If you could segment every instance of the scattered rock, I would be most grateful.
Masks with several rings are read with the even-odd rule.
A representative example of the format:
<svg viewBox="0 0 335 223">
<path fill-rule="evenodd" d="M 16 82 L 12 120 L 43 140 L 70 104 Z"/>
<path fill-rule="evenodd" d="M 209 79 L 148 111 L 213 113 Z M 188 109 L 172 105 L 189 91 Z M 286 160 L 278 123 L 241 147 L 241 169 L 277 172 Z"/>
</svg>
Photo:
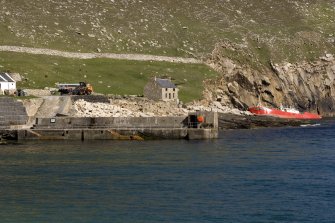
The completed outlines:
<svg viewBox="0 0 335 223">
<path fill-rule="evenodd" d="M 261 81 L 262 81 L 262 84 L 266 86 L 269 86 L 271 83 L 269 78 L 264 76 Z"/>
<path fill-rule="evenodd" d="M 162 116 L 160 117 L 169 116 L 187 116 L 189 112 L 193 112 L 202 110 L 205 111 L 209 111 L 234 114 L 238 115 L 245 114 L 249 115 L 250 113 L 231 108 L 224 106 L 218 102 L 214 102 L 208 105 L 205 105 L 200 102 L 194 102 L 189 104 L 185 106 L 181 106 L 174 101 L 168 102 L 159 101 L 159 102 L 149 100 L 145 98 L 137 97 L 132 96 L 124 99 L 115 96 L 113 99 L 111 99 L 109 104 L 103 103 L 94 103 L 88 102 L 82 99 L 75 101 L 73 107 L 72 115 L 76 117 L 147 117 Z"/>
</svg>

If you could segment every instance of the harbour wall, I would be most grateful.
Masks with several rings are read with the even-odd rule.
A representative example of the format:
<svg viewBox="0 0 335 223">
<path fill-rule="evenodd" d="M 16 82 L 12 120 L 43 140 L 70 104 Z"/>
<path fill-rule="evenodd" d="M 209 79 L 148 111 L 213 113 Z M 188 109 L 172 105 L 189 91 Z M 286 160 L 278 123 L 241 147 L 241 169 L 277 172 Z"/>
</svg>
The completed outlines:
<svg viewBox="0 0 335 223">
<path fill-rule="evenodd" d="M 119 139 L 132 140 L 155 139 L 210 139 L 218 137 L 218 126 L 217 113 L 196 113 L 181 117 L 97 117 L 93 118 L 89 117 L 64 117 L 42 118 L 37 118 L 34 126 L 30 129 L 26 129 L 18 130 L 18 140 L 31 139 L 48 139 L 81 140 L 104 139 Z M 197 116 L 202 116 L 204 121 L 200 122 L 195 121 Z"/>
<path fill-rule="evenodd" d="M 121 129 L 106 128 L 102 129 L 36 129 L 18 130 L 18 140 L 32 140 L 36 139 L 41 140 L 100 140 L 135 140 L 158 139 L 187 139 L 188 133 L 186 128 L 173 129 L 169 128 L 163 128 L 149 129 L 145 128 Z"/>
<path fill-rule="evenodd" d="M 87 128 L 91 129 L 96 128 L 112 128 L 116 129 L 125 128 L 181 128 L 187 125 L 187 117 L 79 117 L 56 117 L 52 118 L 36 118 L 36 122 L 33 128 L 44 129 L 66 129 Z"/>
</svg>

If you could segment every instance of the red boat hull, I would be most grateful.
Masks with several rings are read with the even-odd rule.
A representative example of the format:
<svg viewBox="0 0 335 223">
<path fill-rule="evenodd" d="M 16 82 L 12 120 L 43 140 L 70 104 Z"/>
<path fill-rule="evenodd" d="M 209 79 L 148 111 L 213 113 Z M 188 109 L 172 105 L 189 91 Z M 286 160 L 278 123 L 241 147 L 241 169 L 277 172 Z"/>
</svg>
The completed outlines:
<svg viewBox="0 0 335 223">
<path fill-rule="evenodd" d="M 269 116 L 281 118 L 290 119 L 321 119 L 322 117 L 320 115 L 312 113 L 307 112 L 301 113 L 296 113 L 285 111 L 278 109 L 272 109 L 261 106 L 257 106 L 255 107 L 250 107 L 248 110 L 252 113 L 256 115 Z"/>
</svg>

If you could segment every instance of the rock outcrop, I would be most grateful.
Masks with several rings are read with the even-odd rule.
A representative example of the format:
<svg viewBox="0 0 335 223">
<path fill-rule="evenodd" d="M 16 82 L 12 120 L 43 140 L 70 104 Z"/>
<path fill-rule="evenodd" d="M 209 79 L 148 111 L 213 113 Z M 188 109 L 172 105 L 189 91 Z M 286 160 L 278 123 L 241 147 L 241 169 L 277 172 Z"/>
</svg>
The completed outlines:
<svg viewBox="0 0 335 223">
<path fill-rule="evenodd" d="M 111 99 L 109 103 L 90 102 L 85 99 L 80 99 L 75 101 L 71 109 L 70 116 L 79 117 L 155 117 L 178 116 L 187 116 L 189 112 L 202 111 L 210 111 L 222 113 L 228 113 L 238 115 L 245 114 L 249 114 L 246 112 L 242 112 L 237 109 L 231 108 L 227 106 L 223 106 L 218 102 L 214 102 L 206 104 L 202 102 L 195 102 L 182 106 L 174 101 L 167 102 L 161 101 L 155 101 L 144 98 L 138 97 L 130 97 L 125 99 Z"/>
<path fill-rule="evenodd" d="M 334 55 L 327 53 L 317 60 L 310 62 L 306 61 L 294 63 L 283 62 L 281 63 L 276 63 L 269 61 L 267 65 L 259 66 L 260 62 L 256 66 L 252 66 L 252 57 L 249 62 L 244 64 L 236 60 L 231 59 L 222 52 L 222 48 L 232 47 L 234 46 L 218 45 L 214 51 L 210 60 L 208 60 L 208 64 L 223 75 L 214 80 L 209 80 L 205 82 L 204 98 L 208 101 L 217 101 L 226 106 L 232 105 L 237 108 L 244 110 L 259 103 L 273 107 L 278 107 L 281 105 L 294 107 L 302 111 L 308 111 L 320 113 L 324 116 L 335 116 L 335 62 Z"/>
</svg>

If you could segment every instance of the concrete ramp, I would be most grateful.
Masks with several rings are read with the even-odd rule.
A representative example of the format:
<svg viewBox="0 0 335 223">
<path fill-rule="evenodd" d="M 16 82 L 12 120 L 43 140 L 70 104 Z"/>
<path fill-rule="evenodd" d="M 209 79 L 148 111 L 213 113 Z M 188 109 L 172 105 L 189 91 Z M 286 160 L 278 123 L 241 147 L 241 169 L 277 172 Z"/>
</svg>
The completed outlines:
<svg viewBox="0 0 335 223">
<path fill-rule="evenodd" d="M 43 102 L 38 110 L 38 111 L 35 116 L 36 118 L 38 117 L 49 118 L 57 116 L 59 114 L 64 115 L 68 115 L 69 112 L 71 108 L 72 102 L 70 96 L 46 96 L 44 97 L 43 98 Z"/>
</svg>

